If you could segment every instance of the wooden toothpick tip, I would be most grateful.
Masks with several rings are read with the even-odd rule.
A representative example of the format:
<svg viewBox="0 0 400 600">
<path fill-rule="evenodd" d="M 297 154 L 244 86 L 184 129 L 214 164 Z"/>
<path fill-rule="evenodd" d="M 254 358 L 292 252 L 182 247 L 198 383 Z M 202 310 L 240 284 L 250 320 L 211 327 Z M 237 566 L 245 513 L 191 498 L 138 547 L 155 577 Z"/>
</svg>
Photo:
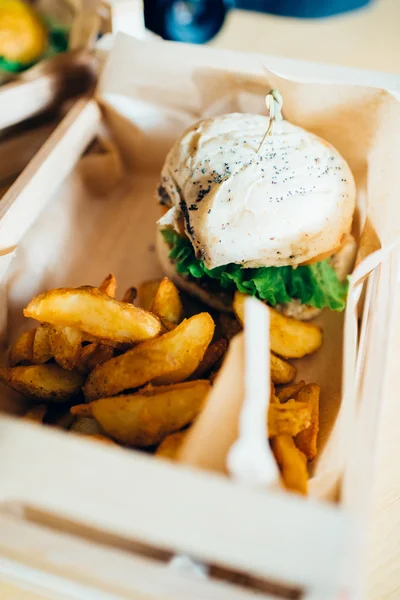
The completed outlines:
<svg viewBox="0 0 400 600">
<path fill-rule="evenodd" d="M 276 122 L 282 121 L 282 110 L 283 102 L 282 97 L 278 90 L 272 89 L 266 96 L 265 101 L 266 105 L 269 115 L 269 123 L 266 131 L 256 152 L 258 154 L 264 142 L 267 137 L 273 134 L 274 127 Z"/>
</svg>

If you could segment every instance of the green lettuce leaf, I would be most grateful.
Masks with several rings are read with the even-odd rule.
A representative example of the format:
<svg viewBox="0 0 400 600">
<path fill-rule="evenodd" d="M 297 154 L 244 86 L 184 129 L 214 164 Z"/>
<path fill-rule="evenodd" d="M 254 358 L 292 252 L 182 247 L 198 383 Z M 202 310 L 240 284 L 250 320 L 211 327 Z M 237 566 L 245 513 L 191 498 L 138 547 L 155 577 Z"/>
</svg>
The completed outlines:
<svg viewBox="0 0 400 600">
<path fill-rule="evenodd" d="M 308 265 L 295 268 L 289 266 L 277 267 L 243 268 L 235 264 L 230 264 L 209 270 L 202 261 L 196 258 L 193 247 L 189 239 L 181 236 L 171 229 L 165 229 L 161 231 L 166 242 L 171 248 L 169 256 L 175 263 L 177 272 L 182 275 L 204 280 L 211 279 L 218 280 L 221 288 L 234 291 L 238 290 L 244 293 L 255 296 L 273 306 L 284 303 L 290 302 L 293 298 L 298 299 L 304 304 L 321 309 L 327 307 L 336 311 L 342 311 L 345 307 L 348 283 L 339 281 L 335 271 L 327 260 Z"/>
</svg>

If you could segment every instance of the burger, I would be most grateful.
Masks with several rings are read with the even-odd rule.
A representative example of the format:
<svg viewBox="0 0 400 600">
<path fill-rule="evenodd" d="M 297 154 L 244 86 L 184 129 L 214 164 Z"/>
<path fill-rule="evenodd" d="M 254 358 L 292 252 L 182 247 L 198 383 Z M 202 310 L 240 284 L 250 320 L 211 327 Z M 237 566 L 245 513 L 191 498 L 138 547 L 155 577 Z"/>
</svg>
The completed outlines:
<svg viewBox="0 0 400 600">
<path fill-rule="evenodd" d="M 173 146 L 166 158 L 157 195 L 164 214 L 158 222 L 157 250 L 164 271 L 179 286 L 218 310 L 230 311 L 235 290 L 256 297 L 288 315 L 304 319 L 312 318 L 325 307 L 339 312 L 345 308 L 347 289 L 347 276 L 353 265 L 357 245 L 351 234 L 356 192 L 354 178 L 346 161 L 331 144 L 311 133 L 285 120 L 276 121 L 271 132 L 272 117 L 253 114 L 232 113 L 199 121 L 189 128 Z"/>
</svg>

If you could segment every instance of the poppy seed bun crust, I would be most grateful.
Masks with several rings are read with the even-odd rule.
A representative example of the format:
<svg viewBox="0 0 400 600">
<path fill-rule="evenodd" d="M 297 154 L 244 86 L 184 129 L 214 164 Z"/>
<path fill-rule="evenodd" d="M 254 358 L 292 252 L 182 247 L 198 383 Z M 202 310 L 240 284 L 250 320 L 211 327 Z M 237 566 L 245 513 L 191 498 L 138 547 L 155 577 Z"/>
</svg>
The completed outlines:
<svg viewBox="0 0 400 600">
<path fill-rule="evenodd" d="M 235 113 L 197 122 L 174 145 L 168 155 L 162 171 L 161 185 L 169 212 L 160 221 L 161 226 L 178 226 L 178 221 L 183 219 L 186 234 L 191 241 L 197 256 L 209 269 L 232 263 L 248 267 L 298 265 L 324 255 L 331 254 L 340 246 L 343 236 L 350 231 L 355 204 L 355 186 L 353 176 L 346 162 L 331 145 L 314 135 L 286 121 L 278 122 L 272 136 L 268 137 L 257 151 L 268 125 L 268 117 L 257 115 Z"/>
</svg>

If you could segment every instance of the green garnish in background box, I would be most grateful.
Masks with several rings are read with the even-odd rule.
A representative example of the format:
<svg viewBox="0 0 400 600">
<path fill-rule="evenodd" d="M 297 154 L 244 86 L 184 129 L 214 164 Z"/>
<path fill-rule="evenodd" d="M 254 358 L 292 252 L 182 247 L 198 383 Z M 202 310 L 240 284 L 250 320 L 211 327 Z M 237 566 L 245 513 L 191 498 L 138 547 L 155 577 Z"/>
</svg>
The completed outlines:
<svg viewBox="0 0 400 600">
<path fill-rule="evenodd" d="M 0 0 L 0 69 L 12 73 L 19 73 L 31 67 L 40 60 L 52 57 L 67 50 L 68 48 L 69 30 L 53 20 L 36 12 L 32 7 L 20 0 Z"/>
</svg>

